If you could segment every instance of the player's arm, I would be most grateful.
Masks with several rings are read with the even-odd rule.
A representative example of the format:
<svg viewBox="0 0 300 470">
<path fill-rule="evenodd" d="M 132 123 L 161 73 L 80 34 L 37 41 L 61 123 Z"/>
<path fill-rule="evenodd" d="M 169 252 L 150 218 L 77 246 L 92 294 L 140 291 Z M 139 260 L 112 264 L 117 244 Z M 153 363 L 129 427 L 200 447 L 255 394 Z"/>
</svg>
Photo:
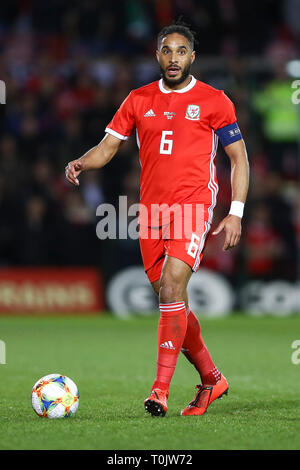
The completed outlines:
<svg viewBox="0 0 300 470">
<path fill-rule="evenodd" d="M 78 177 L 83 171 L 99 169 L 108 163 L 114 156 L 117 152 L 120 146 L 124 141 L 110 134 L 106 134 L 105 136 L 99 144 L 88 151 L 81 157 L 68 163 L 65 168 L 65 172 L 67 180 L 74 185 L 79 186 L 79 182 Z"/>
<path fill-rule="evenodd" d="M 243 206 L 246 200 L 249 183 L 249 166 L 246 148 L 243 138 L 224 147 L 226 153 L 230 159 L 231 163 L 231 175 L 232 197 L 232 202 L 230 212 L 220 223 L 217 228 L 213 233 L 214 236 L 225 230 L 225 239 L 223 247 L 223 252 L 237 245 L 240 239 L 241 233 L 241 221 L 243 213 Z"/>
</svg>

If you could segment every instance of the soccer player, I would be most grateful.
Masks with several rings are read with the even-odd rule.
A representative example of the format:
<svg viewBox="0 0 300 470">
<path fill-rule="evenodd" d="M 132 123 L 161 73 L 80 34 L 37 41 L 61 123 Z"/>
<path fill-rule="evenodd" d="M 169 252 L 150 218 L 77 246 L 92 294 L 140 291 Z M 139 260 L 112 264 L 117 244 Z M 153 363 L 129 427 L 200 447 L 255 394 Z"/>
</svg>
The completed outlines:
<svg viewBox="0 0 300 470">
<path fill-rule="evenodd" d="M 241 221 L 248 188 L 249 171 L 246 149 L 237 121 L 234 105 L 224 93 L 194 78 L 190 73 L 191 66 L 195 59 L 194 35 L 186 25 L 176 23 L 163 29 L 159 34 L 156 55 L 161 71 L 161 79 L 133 91 L 126 98 L 105 130 L 106 134 L 103 140 L 80 158 L 70 162 L 66 167 L 66 178 L 78 187 L 80 172 L 100 168 L 107 164 L 117 152 L 120 146 L 135 130 L 141 160 L 140 207 L 148 211 L 140 210 L 139 229 L 139 240 L 145 271 L 154 290 L 159 297 L 160 317 L 158 326 L 157 361 L 157 373 L 149 396 L 144 402 L 145 410 L 153 415 L 166 415 L 170 383 L 181 351 L 198 371 L 201 381 L 194 398 L 182 412 L 183 416 L 202 415 L 213 401 L 228 392 L 228 383 L 214 363 L 202 337 L 200 323 L 188 305 L 187 286 L 192 273 L 197 271 L 203 255 L 205 240 L 210 229 L 218 190 L 215 162 L 218 140 L 219 138 L 231 162 L 232 203 L 228 214 L 219 224 L 213 234 L 225 233 L 223 251 L 237 246 L 241 235 Z M 174 228 L 180 213 L 181 219 L 177 227 L 189 226 L 180 237 Z M 167 220 L 164 210 L 157 214 L 156 208 L 175 208 Z M 184 207 L 190 208 L 188 214 L 179 210 Z"/>
</svg>

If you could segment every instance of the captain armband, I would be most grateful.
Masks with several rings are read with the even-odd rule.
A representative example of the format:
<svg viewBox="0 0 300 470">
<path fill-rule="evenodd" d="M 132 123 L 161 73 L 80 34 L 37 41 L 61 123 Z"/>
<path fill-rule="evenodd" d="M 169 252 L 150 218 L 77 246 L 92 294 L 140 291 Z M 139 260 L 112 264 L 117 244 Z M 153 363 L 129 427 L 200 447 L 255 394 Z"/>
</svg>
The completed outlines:
<svg viewBox="0 0 300 470">
<path fill-rule="evenodd" d="M 222 145 L 224 147 L 232 143 L 242 139 L 242 135 L 237 123 L 236 121 L 235 123 L 225 126 L 217 130 L 216 133 L 220 140 Z"/>
</svg>

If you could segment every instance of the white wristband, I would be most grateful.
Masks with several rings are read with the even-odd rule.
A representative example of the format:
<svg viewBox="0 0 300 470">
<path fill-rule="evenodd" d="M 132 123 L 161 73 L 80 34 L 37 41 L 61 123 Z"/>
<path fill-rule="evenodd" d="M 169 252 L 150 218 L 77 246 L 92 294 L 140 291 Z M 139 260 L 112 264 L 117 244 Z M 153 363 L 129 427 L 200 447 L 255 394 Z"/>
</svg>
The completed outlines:
<svg viewBox="0 0 300 470">
<path fill-rule="evenodd" d="M 230 215 L 234 215 L 239 217 L 242 218 L 243 216 L 244 207 L 244 203 L 243 203 L 239 201 L 232 201 L 231 204 L 229 213 Z"/>
</svg>

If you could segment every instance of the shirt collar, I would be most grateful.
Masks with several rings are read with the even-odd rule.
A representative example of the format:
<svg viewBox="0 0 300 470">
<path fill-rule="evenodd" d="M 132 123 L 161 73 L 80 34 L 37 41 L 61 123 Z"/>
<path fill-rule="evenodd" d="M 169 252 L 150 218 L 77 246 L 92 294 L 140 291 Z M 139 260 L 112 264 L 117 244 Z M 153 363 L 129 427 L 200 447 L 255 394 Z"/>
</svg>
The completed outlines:
<svg viewBox="0 0 300 470">
<path fill-rule="evenodd" d="M 175 90 L 168 90 L 164 88 L 163 83 L 163 79 L 161 78 L 158 83 L 160 91 L 166 94 L 174 92 L 179 93 L 184 93 L 188 91 L 193 88 L 196 83 L 196 79 L 191 74 L 191 80 L 189 84 L 185 87 L 181 89 Z"/>
</svg>

